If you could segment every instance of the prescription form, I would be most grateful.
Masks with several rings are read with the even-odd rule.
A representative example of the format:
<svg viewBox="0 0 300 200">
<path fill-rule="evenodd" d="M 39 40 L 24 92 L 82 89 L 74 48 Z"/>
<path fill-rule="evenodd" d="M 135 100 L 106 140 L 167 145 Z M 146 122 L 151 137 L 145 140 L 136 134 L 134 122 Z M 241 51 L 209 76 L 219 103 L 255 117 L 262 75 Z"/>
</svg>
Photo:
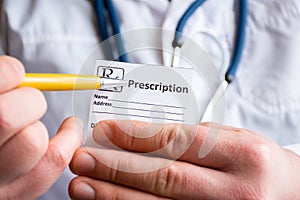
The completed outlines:
<svg viewBox="0 0 300 200">
<path fill-rule="evenodd" d="M 93 142 L 90 135 L 97 122 L 108 119 L 121 120 L 135 120 L 156 123 L 174 123 L 195 124 L 199 123 L 201 115 L 199 113 L 201 109 L 197 103 L 200 95 L 208 91 L 201 91 L 198 86 L 202 84 L 194 79 L 199 79 L 194 69 L 180 68 L 173 68 L 164 66 L 137 64 L 125 63 L 101 60 L 97 60 L 95 74 L 103 78 L 122 80 L 126 81 L 125 85 L 114 87 L 102 88 L 92 94 L 90 104 L 88 124 L 88 136 L 87 145 L 90 146 Z"/>
</svg>

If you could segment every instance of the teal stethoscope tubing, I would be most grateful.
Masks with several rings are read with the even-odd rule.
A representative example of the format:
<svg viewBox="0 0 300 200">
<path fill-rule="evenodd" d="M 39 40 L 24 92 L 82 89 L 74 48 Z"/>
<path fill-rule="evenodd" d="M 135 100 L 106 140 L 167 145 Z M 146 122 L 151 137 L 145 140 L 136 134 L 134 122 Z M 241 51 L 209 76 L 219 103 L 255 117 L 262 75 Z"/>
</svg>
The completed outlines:
<svg viewBox="0 0 300 200">
<path fill-rule="evenodd" d="M 120 34 L 120 27 L 115 9 L 113 4 L 111 0 L 95 0 L 95 6 L 97 21 L 98 26 L 101 38 L 103 41 L 109 38 L 108 30 L 106 21 L 105 12 L 107 10 L 112 27 L 113 35 L 115 35 L 117 40 L 116 43 L 118 51 L 120 56 L 119 61 L 124 62 L 128 62 L 128 59 L 126 54 L 124 54 L 125 50 L 122 38 Z M 107 57 L 109 58 L 113 58 L 113 52 L 110 45 L 106 45 L 105 48 L 108 51 L 105 51 Z"/>
<path fill-rule="evenodd" d="M 112 27 L 112 31 L 115 36 L 116 34 L 116 43 L 118 52 L 120 56 L 119 61 L 124 62 L 128 62 L 127 56 L 128 55 L 124 54 L 125 50 L 121 35 L 120 34 L 120 27 L 115 9 L 112 0 L 95 0 L 95 7 L 98 25 L 101 38 L 104 42 L 109 37 L 107 25 L 106 21 L 105 12 L 107 10 Z M 242 54 L 246 37 L 247 5 L 247 0 L 239 0 L 239 16 L 235 42 L 233 51 L 233 55 L 231 61 L 227 70 L 225 74 L 225 79 L 228 83 L 232 82 L 235 78 L 236 73 Z M 189 7 L 185 12 L 177 24 L 175 36 L 172 44 L 174 48 L 183 46 L 182 34 L 186 23 L 193 14 L 206 0 L 195 0 Z M 111 46 L 107 45 L 107 49 L 106 53 L 108 58 L 113 58 Z"/>
</svg>

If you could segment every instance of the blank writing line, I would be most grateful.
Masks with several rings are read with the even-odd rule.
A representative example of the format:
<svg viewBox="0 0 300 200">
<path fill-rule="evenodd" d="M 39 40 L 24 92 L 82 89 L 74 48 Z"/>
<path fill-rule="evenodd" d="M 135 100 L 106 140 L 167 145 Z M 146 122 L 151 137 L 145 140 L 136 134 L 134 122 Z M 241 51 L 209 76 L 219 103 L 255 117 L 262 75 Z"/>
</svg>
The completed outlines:
<svg viewBox="0 0 300 200">
<path fill-rule="evenodd" d="M 187 109 L 184 107 L 176 106 L 161 104 L 154 104 L 141 102 L 131 101 L 118 100 L 114 99 L 108 99 L 108 101 L 111 101 L 122 102 L 135 104 L 150 105 L 158 106 L 167 107 L 176 108 Z"/>
<path fill-rule="evenodd" d="M 170 114 L 179 115 L 183 115 L 183 113 L 179 113 L 169 112 L 162 111 L 152 110 L 141 109 L 135 108 L 131 108 L 127 107 L 129 108 L 124 107 L 112 106 L 112 108 L 126 109 L 130 110 L 145 111 L 153 112 L 162 113 Z"/>
<path fill-rule="evenodd" d="M 157 117 L 145 116 L 139 115 L 125 114 L 119 113 L 105 112 L 97 111 L 93 111 L 93 113 L 108 114 L 117 115 L 126 116 L 139 117 L 146 118 L 155 119 L 159 119 L 173 121 L 180 122 L 184 122 L 184 120 L 173 119 L 165 118 Z"/>
</svg>

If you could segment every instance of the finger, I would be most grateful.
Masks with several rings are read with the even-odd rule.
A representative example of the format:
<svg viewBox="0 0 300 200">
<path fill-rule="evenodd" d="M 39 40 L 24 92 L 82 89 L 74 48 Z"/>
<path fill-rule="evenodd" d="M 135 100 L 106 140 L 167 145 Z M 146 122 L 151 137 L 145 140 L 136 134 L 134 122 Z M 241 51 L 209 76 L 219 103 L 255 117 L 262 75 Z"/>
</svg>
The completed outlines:
<svg viewBox="0 0 300 200">
<path fill-rule="evenodd" d="M 233 131 L 237 133 L 244 132 L 242 133 L 246 132 L 250 134 L 256 134 L 256 133 L 251 131 L 236 127 L 226 125 L 210 122 L 205 122 L 200 124 L 203 126 L 205 126 L 211 128 L 220 129 L 228 131 Z"/>
<path fill-rule="evenodd" d="M 168 156 L 172 156 L 176 154 L 178 150 L 186 150 L 186 147 L 189 145 L 196 135 L 197 127 L 178 124 L 161 124 L 149 123 L 134 121 L 102 121 L 95 126 L 93 133 L 93 137 L 96 142 L 102 145 L 111 146 L 115 145 L 118 147 L 126 149 L 137 152 L 149 152 L 154 153 L 159 150 L 165 147 L 169 146 L 174 142 L 180 143 L 180 146 L 177 146 L 175 151 L 171 152 L 173 153 Z M 186 134 L 187 131 L 190 134 Z"/>
<path fill-rule="evenodd" d="M 69 194 L 72 199 L 102 199 L 110 199 L 129 200 L 127 199 L 134 200 L 139 200 L 143 199 L 152 200 L 162 200 L 167 198 L 161 197 L 151 194 L 130 188 L 99 180 L 92 179 L 87 177 L 77 177 L 70 182 L 69 189 Z"/>
<path fill-rule="evenodd" d="M 0 166 L 0 185 L 7 183 L 12 180 L 29 171 L 35 166 L 45 153 L 48 145 L 48 133 L 44 125 L 40 122 L 36 122 L 23 130 L 6 143 L 0 149 L 0 159 L 2 163 Z"/>
<path fill-rule="evenodd" d="M 98 123 L 93 132 L 93 137 L 96 142 L 105 146 L 110 141 L 116 146 L 129 151 L 147 153 L 161 156 L 169 159 L 185 161 L 194 164 L 212 168 L 225 169 L 234 162 L 238 162 L 237 158 L 240 145 L 241 142 L 246 141 L 247 135 L 240 133 L 232 133 L 229 131 L 223 130 L 219 127 L 215 126 L 211 127 L 203 126 L 197 126 L 177 124 L 152 124 L 146 125 L 144 122 L 141 127 L 139 124 L 128 121 L 105 121 Z M 139 135 L 144 135 L 144 138 Z M 145 137 L 145 136 L 150 135 L 150 137 Z"/>
<path fill-rule="evenodd" d="M 77 118 L 67 118 L 63 123 L 59 129 L 58 133 L 50 140 L 46 153 L 43 157 L 33 169 L 25 175 L 14 181 L 3 189 L 1 190 L 6 192 L 5 193 L 0 191 L 0 200 L 1 198 L 1 194 L 12 194 L 11 199 L 35 199 L 48 190 L 58 178 L 62 173 L 66 167 L 69 163 L 75 151 L 81 144 L 83 136 L 83 125 L 82 121 Z M 30 184 L 30 187 L 27 185 Z"/>
<path fill-rule="evenodd" d="M 20 84 L 24 77 L 25 73 L 24 67 L 23 66 L 21 62 L 14 58 L 7 56 L 0 56 L 0 93 L 7 91 L 16 87 Z"/>
<path fill-rule="evenodd" d="M 8 139 L 21 130 L 30 124 L 40 119 L 44 114 L 47 108 L 47 104 L 45 99 L 42 93 L 36 89 L 24 87 L 23 88 L 19 88 L 11 91 L 1 95 L 0 96 L 0 146 L 4 144 Z"/>
<path fill-rule="evenodd" d="M 230 195 L 230 193 L 224 192 L 228 189 L 233 186 L 233 182 L 230 178 L 230 176 L 220 171 L 216 171 L 212 169 L 204 168 L 180 161 L 170 162 L 165 159 L 152 157 L 146 157 L 125 152 L 105 149 L 86 149 L 82 148 L 75 154 L 70 166 L 72 171 L 78 175 L 91 177 L 102 180 L 141 190 L 153 194 L 169 198 L 182 199 L 216 199 L 222 197 L 225 199 L 230 199 L 230 196 L 225 196 L 225 194 Z M 101 158 L 101 162 L 98 162 L 99 158 Z M 154 168 L 159 166 L 162 168 Z"/>
</svg>

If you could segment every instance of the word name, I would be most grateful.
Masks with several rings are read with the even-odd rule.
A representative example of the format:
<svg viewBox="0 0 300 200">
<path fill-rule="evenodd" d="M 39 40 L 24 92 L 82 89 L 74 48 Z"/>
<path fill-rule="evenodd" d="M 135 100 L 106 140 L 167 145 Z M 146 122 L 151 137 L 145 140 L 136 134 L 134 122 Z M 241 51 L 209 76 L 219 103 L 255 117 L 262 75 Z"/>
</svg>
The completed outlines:
<svg viewBox="0 0 300 200">
<path fill-rule="evenodd" d="M 112 103 L 103 101 L 99 100 L 101 101 L 95 101 L 97 100 L 93 101 L 93 105 L 104 106 L 112 106 Z M 108 100 L 108 96 L 104 95 L 94 94 L 94 99 L 101 99 Z"/>
</svg>

